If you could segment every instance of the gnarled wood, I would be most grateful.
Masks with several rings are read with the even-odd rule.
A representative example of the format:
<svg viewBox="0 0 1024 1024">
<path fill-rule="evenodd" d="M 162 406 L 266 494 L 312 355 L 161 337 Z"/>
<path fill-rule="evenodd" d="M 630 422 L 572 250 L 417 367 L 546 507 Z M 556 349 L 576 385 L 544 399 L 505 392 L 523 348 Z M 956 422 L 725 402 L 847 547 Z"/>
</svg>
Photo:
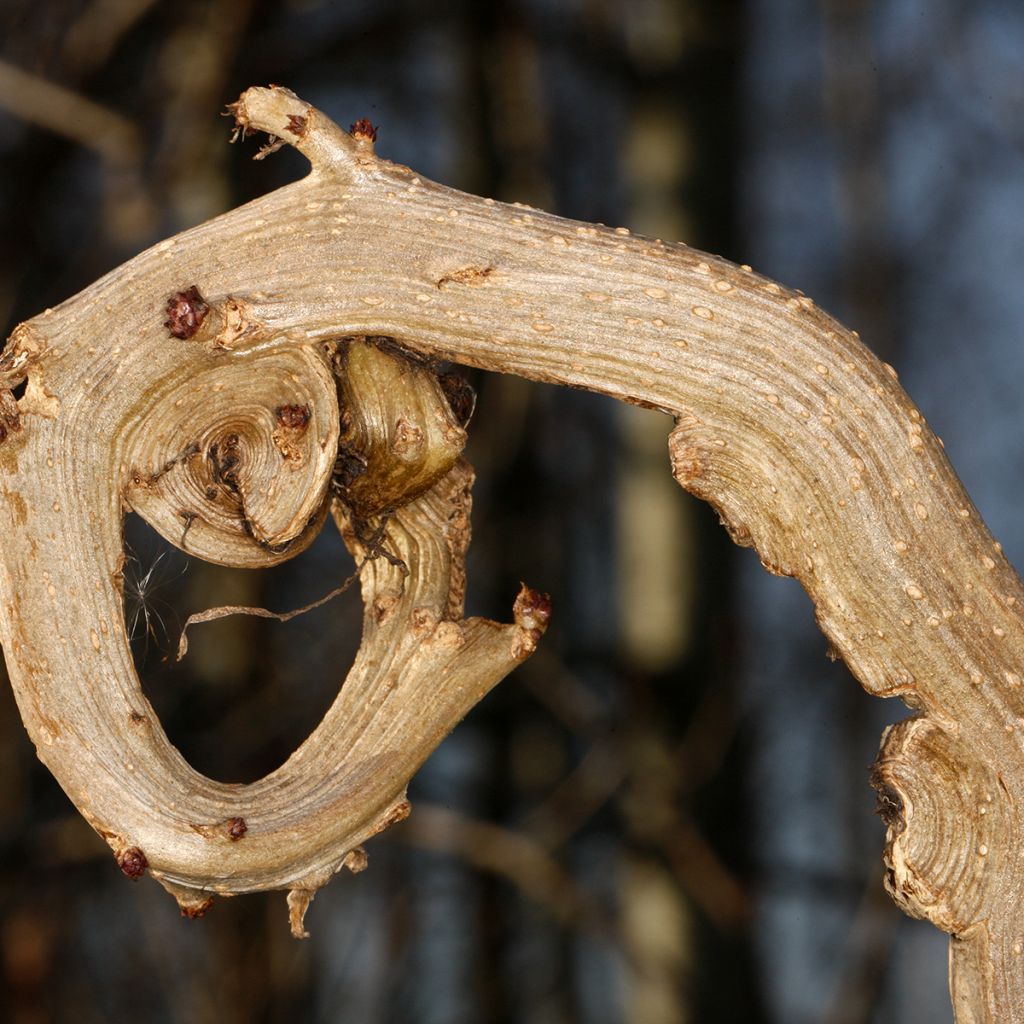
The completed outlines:
<svg viewBox="0 0 1024 1024">
<path fill-rule="evenodd" d="M 509 670 L 531 653 L 546 624 L 543 599 L 524 587 L 512 626 L 462 617 L 464 549 L 468 546 L 471 470 L 457 459 L 463 436 L 430 373 L 356 339 L 342 345 L 312 342 L 259 349 L 241 358 L 164 338 L 176 350 L 151 378 L 141 370 L 123 386 L 116 364 L 101 388 L 79 380 L 76 388 L 46 390 L 49 416 L 32 411 L 41 383 L 31 383 L 19 405 L 19 428 L 6 443 L 4 497 L 19 526 L 2 560 L 4 647 L 19 706 L 41 757 L 132 878 L 150 870 L 191 917 L 205 912 L 214 895 L 287 888 L 293 932 L 304 936 L 302 917 L 314 892 L 344 865 L 356 870 L 366 863 L 359 844 L 408 813 L 404 790 L 410 777 L 455 723 Z M 362 645 L 341 692 L 319 726 L 281 768 L 252 785 L 226 785 L 198 775 L 169 743 L 136 678 L 123 622 L 121 504 L 132 506 L 182 549 L 227 565 L 271 565 L 307 545 L 325 519 L 330 490 L 345 494 L 334 478 L 340 422 L 332 362 L 344 380 L 345 421 L 373 476 L 371 447 L 387 423 L 426 440 L 403 463 L 420 470 L 402 481 L 387 477 L 387 508 L 360 508 L 358 520 L 340 500 L 332 510 L 359 565 L 365 608 Z M 441 423 L 448 427 L 445 445 L 433 444 Z M 73 349 L 59 365 L 70 373 L 77 353 Z"/>
<path fill-rule="evenodd" d="M 869 693 L 901 696 L 920 716 L 888 733 L 875 776 L 889 814 L 888 884 L 904 908 L 953 933 L 952 984 L 959 1021 L 1024 1020 L 1023 928 L 1015 894 L 1022 870 L 1017 809 L 1024 801 L 1021 582 L 980 520 L 927 424 L 886 366 L 808 298 L 720 259 L 687 248 L 460 194 L 375 157 L 369 132 L 348 135 L 285 89 L 251 89 L 234 106 L 239 125 L 288 141 L 310 157 L 312 172 L 301 181 L 154 247 L 61 306 L 19 327 L 0 370 L 10 386 L 28 378 L 0 451 L 0 497 L 19 528 L 2 553 L 0 634 L 26 721 L 45 761 L 99 829 L 116 814 L 132 824 L 125 841 L 151 842 L 153 806 L 168 829 L 183 816 L 220 821 L 239 808 L 235 793 L 208 788 L 148 724 L 139 739 L 105 736 L 100 711 L 119 705 L 123 717 L 141 699 L 109 591 L 120 552 L 120 501 L 132 500 L 126 441 L 141 416 L 140 397 L 221 367 L 301 350 L 315 365 L 317 345 L 346 335 L 386 335 L 421 353 L 599 392 L 673 414 L 671 468 L 682 486 L 715 505 L 736 542 L 754 545 L 768 570 L 798 578 L 813 600 L 822 630 Z M 228 875 L 256 879 L 248 835 L 223 862 L 182 832 L 174 857 L 157 867 L 170 881 L 203 890 Z M 348 835 L 367 834 L 399 787 L 378 792 L 382 747 L 359 743 L 360 780 L 376 809 L 362 818 L 349 801 Z M 165 305 L 194 285 L 211 309 L 188 340 L 169 338 Z M 277 850 L 258 881 L 303 890 Z M 314 758 L 318 731 L 293 759 L 298 787 L 325 763 Z M 500 650 L 503 670 L 516 634 L 485 628 Z M 168 778 L 177 780 L 176 807 L 151 799 Z M 273 801 L 283 781 L 272 775 L 252 792 Z M 280 514 L 267 536 L 288 536 L 297 519 Z M 475 657 L 469 641 L 461 648 L 467 692 Z M 414 742 L 434 742 L 441 725 Z"/>
</svg>

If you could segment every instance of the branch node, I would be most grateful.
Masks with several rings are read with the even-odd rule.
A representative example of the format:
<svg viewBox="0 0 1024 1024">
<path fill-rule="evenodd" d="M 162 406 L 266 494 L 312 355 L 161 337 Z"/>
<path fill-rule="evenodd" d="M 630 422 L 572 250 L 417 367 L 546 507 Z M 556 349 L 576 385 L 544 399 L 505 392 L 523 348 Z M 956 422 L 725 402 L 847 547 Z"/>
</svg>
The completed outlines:
<svg viewBox="0 0 1024 1024">
<path fill-rule="evenodd" d="M 348 177 L 356 164 L 373 158 L 372 138 L 361 133 L 347 133 L 283 86 L 252 87 L 243 93 L 236 102 L 228 106 L 228 113 L 235 118 L 236 126 L 232 139 L 243 138 L 251 131 L 261 131 L 270 136 L 270 141 L 255 157 L 260 160 L 289 142 L 307 157 L 315 170 L 331 169 L 337 174 L 343 166 L 348 168 Z M 365 123 L 359 120 L 353 128 Z"/>
</svg>

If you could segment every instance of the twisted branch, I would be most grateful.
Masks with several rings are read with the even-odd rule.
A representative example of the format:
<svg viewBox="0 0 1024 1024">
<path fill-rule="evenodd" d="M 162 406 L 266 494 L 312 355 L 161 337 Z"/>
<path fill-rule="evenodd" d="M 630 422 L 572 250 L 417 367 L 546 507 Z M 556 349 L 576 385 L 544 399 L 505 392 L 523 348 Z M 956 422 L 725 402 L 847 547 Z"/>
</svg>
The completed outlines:
<svg viewBox="0 0 1024 1024">
<path fill-rule="evenodd" d="M 425 355 L 599 392 L 674 415 L 670 452 L 675 479 L 716 508 L 736 542 L 754 546 L 768 570 L 797 578 L 812 597 L 822 630 L 869 693 L 901 696 L 919 714 L 887 734 L 874 776 L 888 814 L 887 884 L 903 907 L 953 934 L 952 990 L 960 1021 L 1024 1020 L 1024 928 L 1016 902 L 1024 776 L 1022 584 L 980 519 L 924 420 L 888 367 L 808 298 L 725 261 L 687 248 L 457 193 L 375 157 L 371 130 L 345 132 L 285 89 L 250 89 L 233 108 L 241 131 L 262 131 L 303 151 L 313 166 L 305 179 L 154 247 L 60 306 L 18 327 L 0 364 L 8 388 L 27 381 L 0 446 L 0 498 L 16 527 L 2 545 L 0 633 L 23 714 L 41 755 L 93 825 L 116 846 L 144 849 L 152 871 L 179 894 L 282 886 L 309 893 L 401 804 L 404 781 L 443 731 L 536 641 L 536 615 L 521 607 L 517 627 L 453 622 L 462 502 L 460 469 L 395 514 L 393 541 L 411 573 L 392 617 L 377 615 L 400 589 L 396 566 L 376 559 L 364 571 L 368 645 L 406 655 L 372 669 L 364 652 L 326 720 L 281 771 L 248 788 L 221 787 L 194 774 L 169 745 L 142 700 L 123 638 L 116 587 L 122 503 L 142 509 L 154 491 L 163 504 L 149 516 L 174 541 L 176 504 L 210 486 L 233 492 L 248 546 L 237 558 L 278 557 L 280 544 L 301 545 L 331 489 L 323 474 L 334 444 L 327 346 L 339 337 L 386 335 Z M 287 509 L 208 452 L 228 427 L 229 393 L 259 376 L 238 435 L 246 467 L 265 457 L 268 477 L 290 497 Z M 310 405 L 311 438 L 294 477 L 268 454 L 271 405 Z M 204 515 L 187 533 L 210 557 L 240 540 L 237 519 Z M 169 336 L 165 305 L 194 285 L 209 309 L 191 332 L 193 309 L 181 310 L 187 338 Z M 447 696 L 428 725 L 410 711 L 428 676 Z M 245 840 L 233 844 L 214 825 L 248 814 Z M 311 837 L 294 795 L 302 794 L 322 831 Z"/>
</svg>

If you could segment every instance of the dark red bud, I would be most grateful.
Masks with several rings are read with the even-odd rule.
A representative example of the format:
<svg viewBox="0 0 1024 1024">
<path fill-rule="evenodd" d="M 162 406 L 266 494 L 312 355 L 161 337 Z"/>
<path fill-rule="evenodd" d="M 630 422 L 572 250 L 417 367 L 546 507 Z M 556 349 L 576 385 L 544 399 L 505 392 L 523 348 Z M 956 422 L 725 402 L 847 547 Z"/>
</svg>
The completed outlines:
<svg viewBox="0 0 1024 1024">
<path fill-rule="evenodd" d="M 191 338 L 198 331 L 209 311 L 209 306 L 200 293 L 196 285 L 192 285 L 188 289 L 175 293 L 167 302 L 166 310 L 168 318 L 164 323 L 172 336 L 184 340 Z"/>
<path fill-rule="evenodd" d="M 350 126 L 350 134 L 355 138 L 368 140 L 372 142 L 376 141 L 378 133 L 378 129 L 373 125 L 371 121 L 365 118 L 361 118 Z"/>
<path fill-rule="evenodd" d="M 142 850 L 137 847 L 130 847 L 122 852 L 117 858 L 118 865 L 123 873 L 129 878 L 136 879 L 142 876 L 148 867 L 148 861 Z"/>
</svg>

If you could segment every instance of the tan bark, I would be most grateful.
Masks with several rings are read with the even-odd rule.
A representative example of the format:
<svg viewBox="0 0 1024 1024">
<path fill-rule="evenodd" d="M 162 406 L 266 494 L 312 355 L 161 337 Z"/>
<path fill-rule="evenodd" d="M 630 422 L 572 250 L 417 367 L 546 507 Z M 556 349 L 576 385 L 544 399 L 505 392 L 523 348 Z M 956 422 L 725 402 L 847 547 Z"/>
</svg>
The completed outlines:
<svg viewBox="0 0 1024 1024">
<path fill-rule="evenodd" d="M 120 857 L 142 850 L 153 874 L 195 906 L 212 891 L 289 887 L 296 921 L 312 893 L 362 840 L 400 812 L 406 780 L 440 737 L 537 639 L 540 622 L 528 595 L 512 628 L 457 620 L 449 577 L 459 573 L 466 472 L 458 468 L 392 518 L 392 541 L 411 570 L 400 598 L 397 566 L 377 558 L 363 568 L 367 634 L 353 673 L 324 722 L 280 771 L 249 787 L 223 787 L 194 773 L 170 746 L 141 695 L 126 642 L 117 585 L 122 507 L 140 508 L 183 466 L 196 478 L 161 511 L 146 511 L 171 539 L 207 485 L 190 443 L 204 452 L 230 432 L 248 439 L 244 466 L 260 461 L 242 503 L 252 537 L 234 521 L 194 520 L 186 536 L 242 562 L 304 540 L 307 521 L 322 513 L 336 425 L 326 343 L 348 335 L 385 335 L 416 351 L 500 372 L 580 387 L 667 412 L 677 419 L 669 447 L 674 476 L 685 488 L 715 505 L 736 542 L 754 546 L 768 570 L 798 578 L 812 598 L 822 630 L 869 693 L 901 696 L 919 714 L 887 733 L 874 777 L 888 818 L 887 884 L 902 907 L 952 933 L 952 992 L 959 1022 L 1024 1020 L 1024 933 L 1016 900 L 1022 865 L 1016 807 L 1024 800 L 1021 582 L 980 519 L 926 423 L 886 365 L 809 299 L 732 264 L 687 248 L 453 192 L 375 157 L 369 131 L 345 133 L 285 89 L 251 89 L 236 104 L 238 123 L 296 145 L 313 163 L 307 178 L 150 249 L 64 304 L 18 327 L 0 365 L 8 388 L 28 377 L 24 396 L 3 406 L 6 440 L 0 447 L 0 499 L 8 511 L 0 578 L 0 634 L 22 713 L 43 760 Z M 310 436 L 293 477 L 274 440 L 273 408 L 309 404 Z M 165 305 L 194 285 L 210 310 L 187 340 L 169 336 Z M 236 817 L 248 823 L 243 840 L 223 834 Z M 289 507 L 267 499 L 274 480 Z"/>
</svg>

